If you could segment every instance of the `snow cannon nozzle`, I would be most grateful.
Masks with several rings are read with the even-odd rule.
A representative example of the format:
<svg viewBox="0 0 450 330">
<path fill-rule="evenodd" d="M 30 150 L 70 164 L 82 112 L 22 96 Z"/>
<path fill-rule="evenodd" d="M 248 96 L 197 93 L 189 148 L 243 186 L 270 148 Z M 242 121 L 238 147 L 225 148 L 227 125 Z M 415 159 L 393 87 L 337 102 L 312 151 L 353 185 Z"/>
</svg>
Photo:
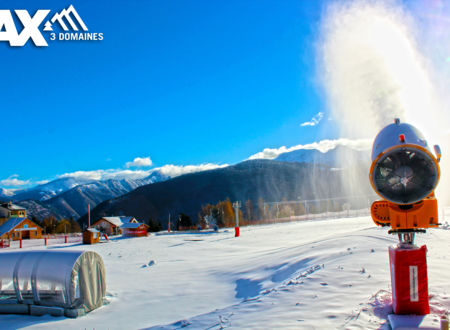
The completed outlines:
<svg viewBox="0 0 450 330">
<path fill-rule="evenodd" d="M 431 152 L 425 139 L 420 131 L 410 124 L 403 123 L 397 118 L 394 123 L 383 128 L 375 138 L 372 150 L 372 163 L 369 176 L 372 187 L 382 199 L 374 202 L 371 208 L 372 219 L 378 226 L 391 226 L 390 233 L 398 234 L 400 242 L 414 243 L 414 233 L 423 232 L 426 228 L 438 227 L 438 218 L 437 201 L 434 194 L 440 175 L 439 160 L 442 154 L 438 146 L 434 147 L 435 156 Z"/>
</svg>

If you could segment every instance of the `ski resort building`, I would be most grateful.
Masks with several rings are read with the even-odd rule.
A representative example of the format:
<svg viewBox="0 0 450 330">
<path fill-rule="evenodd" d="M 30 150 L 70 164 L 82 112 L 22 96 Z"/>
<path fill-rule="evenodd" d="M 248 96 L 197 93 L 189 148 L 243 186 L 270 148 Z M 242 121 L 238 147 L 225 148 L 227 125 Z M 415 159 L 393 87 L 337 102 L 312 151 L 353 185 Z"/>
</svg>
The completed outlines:
<svg viewBox="0 0 450 330">
<path fill-rule="evenodd" d="M 42 239 L 42 228 L 38 225 L 29 219 L 25 217 L 13 217 L 0 226 L 0 239 L 8 239 L 12 240 L 27 239 Z"/>
<path fill-rule="evenodd" d="M 102 232 L 104 232 L 108 235 L 118 235 L 122 233 L 121 227 L 125 224 L 130 223 L 138 223 L 138 222 L 134 217 L 126 216 L 115 216 L 111 217 L 103 217 L 91 226 L 96 228 Z"/>
<path fill-rule="evenodd" d="M 148 231 L 149 226 L 145 224 L 137 222 L 135 223 L 130 223 L 132 222 L 122 225 L 121 227 L 123 235 L 129 237 L 139 237 L 146 236 L 148 235 L 147 231 Z"/>
<path fill-rule="evenodd" d="M 7 202 L 9 203 L 1 203 L 0 206 L 0 226 L 11 218 L 17 217 L 22 218 L 26 218 L 27 214 L 26 209 L 20 206 L 16 205 L 11 202 Z"/>
</svg>

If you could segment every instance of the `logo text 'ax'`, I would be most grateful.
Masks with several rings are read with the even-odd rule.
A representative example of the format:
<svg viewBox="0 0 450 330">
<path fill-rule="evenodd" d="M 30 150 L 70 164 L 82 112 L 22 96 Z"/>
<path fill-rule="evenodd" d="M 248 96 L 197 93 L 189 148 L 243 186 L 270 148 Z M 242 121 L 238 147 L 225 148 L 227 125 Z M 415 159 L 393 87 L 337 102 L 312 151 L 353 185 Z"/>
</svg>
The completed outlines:
<svg viewBox="0 0 450 330">
<path fill-rule="evenodd" d="M 44 27 L 41 32 L 40 27 L 50 12 L 52 10 L 46 9 L 38 9 L 32 17 L 26 9 L 14 10 L 15 15 L 24 28 L 19 33 L 13 18 L 13 13 L 9 10 L 0 10 L 0 41 L 5 41 L 9 42 L 10 46 L 17 47 L 23 46 L 31 39 L 35 46 L 42 47 L 48 46 L 47 40 L 43 37 L 43 32 L 50 33 L 50 40 L 69 41 L 69 40 L 84 41 L 99 41 L 103 40 L 103 33 L 97 33 L 87 32 L 88 28 L 72 4 L 68 8 L 54 14 L 53 17 L 45 22 Z M 57 22 L 60 29 L 64 31 L 76 31 L 74 32 L 65 32 L 55 33 L 52 26 Z M 85 32 L 77 32 L 81 30 Z"/>
</svg>

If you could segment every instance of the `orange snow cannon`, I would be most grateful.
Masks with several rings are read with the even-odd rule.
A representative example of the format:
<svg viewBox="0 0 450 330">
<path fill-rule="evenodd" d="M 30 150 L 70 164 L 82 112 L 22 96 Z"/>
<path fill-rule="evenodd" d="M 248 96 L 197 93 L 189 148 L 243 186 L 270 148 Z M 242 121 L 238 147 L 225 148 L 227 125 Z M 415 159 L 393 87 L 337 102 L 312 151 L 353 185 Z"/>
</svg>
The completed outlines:
<svg viewBox="0 0 450 330">
<path fill-rule="evenodd" d="M 397 118 L 394 124 L 390 124 L 381 130 L 375 139 L 372 150 L 372 164 L 370 170 L 370 181 L 374 190 L 382 199 L 373 203 L 371 207 L 371 216 L 377 226 L 391 226 L 389 233 L 398 233 L 400 241 L 413 243 L 415 232 L 425 232 L 426 228 L 438 227 L 438 209 L 434 191 L 438 183 L 440 175 L 439 163 L 441 155 L 439 146 L 434 146 L 435 156 L 429 149 L 427 143 L 420 131 L 410 124 L 402 123 Z"/>
</svg>

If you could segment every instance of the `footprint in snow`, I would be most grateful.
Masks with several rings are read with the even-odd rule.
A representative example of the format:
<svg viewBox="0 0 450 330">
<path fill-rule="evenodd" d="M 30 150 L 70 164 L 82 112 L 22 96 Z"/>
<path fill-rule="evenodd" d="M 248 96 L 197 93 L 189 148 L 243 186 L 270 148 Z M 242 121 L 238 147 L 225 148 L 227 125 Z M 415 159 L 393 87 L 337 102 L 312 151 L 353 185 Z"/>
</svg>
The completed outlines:
<svg viewBox="0 0 450 330">
<path fill-rule="evenodd" d="M 154 260 L 152 260 L 147 264 L 145 264 L 140 267 L 143 268 L 144 268 L 152 266 L 155 264 Z"/>
</svg>

